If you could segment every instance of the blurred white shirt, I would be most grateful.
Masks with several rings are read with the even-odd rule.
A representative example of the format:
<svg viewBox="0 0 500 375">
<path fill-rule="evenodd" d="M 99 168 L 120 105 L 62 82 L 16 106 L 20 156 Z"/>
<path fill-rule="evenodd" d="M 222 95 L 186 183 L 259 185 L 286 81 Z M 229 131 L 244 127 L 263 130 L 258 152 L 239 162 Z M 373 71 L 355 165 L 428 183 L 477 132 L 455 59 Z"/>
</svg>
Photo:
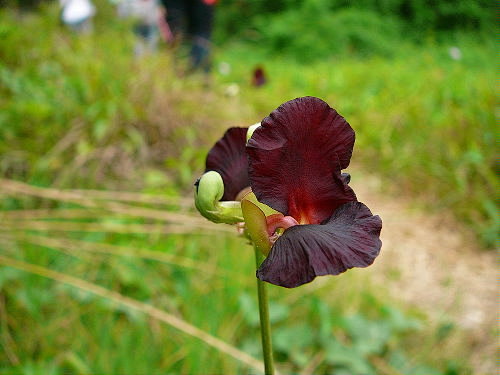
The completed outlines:
<svg viewBox="0 0 500 375">
<path fill-rule="evenodd" d="M 64 23 L 69 24 L 73 24 L 81 22 L 95 15 L 95 8 L 91 1 L 92 0 L 59 0 L 60 4 L 62 8 L 61 18 Z"/>
</svg>

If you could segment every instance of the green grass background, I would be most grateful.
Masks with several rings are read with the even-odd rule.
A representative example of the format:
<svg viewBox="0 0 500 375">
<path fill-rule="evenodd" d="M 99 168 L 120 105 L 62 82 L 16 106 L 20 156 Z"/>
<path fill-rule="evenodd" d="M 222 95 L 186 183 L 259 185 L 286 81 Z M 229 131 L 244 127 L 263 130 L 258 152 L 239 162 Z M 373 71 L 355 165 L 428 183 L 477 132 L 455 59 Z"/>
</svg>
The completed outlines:
<svg viewBox="0 0 500 375">
<path fill-rule="evenodd" d="M 474 234 L 485 249 L 494 245 L 500 224 L 494 197 L 499 185 L 495 172 L 495 45 L 486 33 L 461 33 L 443 38 L 429 34 L 421 43 L 396 39 L 354 44 L 313 59 L 301 59 L 302 41 L 292 50 L 261 41 L 281 34 L 279 19 L 273 34 L 264 34 L 256 20 L 255 30 L 261 38 L 224 39 L 216 34 L 214 70 L 209 88 L 200 76 L 179 77 L 183 61 L 168 51 L 134 60 L 131 23 L 117 20 L 110 5 L 101 1 L 93 35 L 74 35 L 59 25 L 57 7 L 52 3 L 30 14 L 0 8 L 0 176 L 38 186 L 62 189 L 102 189 L 139 192 L 144 196 L 172 197 L 173 203 L 149 204 L 136 197 L 120 212 L 98 204 L 102 201 L 89 194 L 94 208 L 81 209 L 83 198 L 68 202 L 1 189 L 0 255 L 61 272 L 163 309 L 259 359 L 259 338 L 252 248 L 243 239 L 223 232 L 202 233 L 194 212 L 182 206 L 182 197 L 191 195 L 193 182 L 203 169 L 206 152 L 227 127 L 254 124 L 287 99 L 308 95 L 320 96 L 349 120 L 357 135 L 353 163 L 368 172 L 380 175 L 385 193 L 402 195 L 429 212 L 453 213 Z M 158 320 L 87 292 L 9 266 L 0 268 L 0 374 L 82 374 L 89 373 L 124 374 L 228 374 L 253 372 L 240 362 Z M 297 373 L 319 362 L 314 373 L 345 374 L 471 374 L 467 355 L 471 342 L 449 321 L 431 322 L 424 312 L 406 305 L 371 283 L 361 270 L 348 272 L 317 291 L 270 289 L 276 359 L 282 371 Z M 138 207 L 160 212 L 182 212 L 188 217 L 179 234 L 160 219 L 126 213 Z M 260 88 L 251 87 L 251 71 L 261 64 L 268 75 L 268 84 Z M 32 216 L 44 210 L 49 229 L 37 230 Z M 169 263 L 145 257 L 140 249 L 175 257 Z M 116 252 L 86 250 L 79 241 L 106 246 Z M 460 48 L 463 58 L 454 61 L 448 51 L 452 45 Z M 222 62 L 232 67 L 226 75 L 217 70 Z M 26 212 L 24 220 L 16 220 L 10 211 Z M 82 225 L 80 230 L 63 229 L 68 223 Z M 84 230 L 83 224 L 93 224 L 103 229 Z M 58 247 L 46 239 L 65 241 Z M 380 51 L 380 42 L 391 50 Z M 115 200 L 112 193 L 104 202 Z"/>
</svg>

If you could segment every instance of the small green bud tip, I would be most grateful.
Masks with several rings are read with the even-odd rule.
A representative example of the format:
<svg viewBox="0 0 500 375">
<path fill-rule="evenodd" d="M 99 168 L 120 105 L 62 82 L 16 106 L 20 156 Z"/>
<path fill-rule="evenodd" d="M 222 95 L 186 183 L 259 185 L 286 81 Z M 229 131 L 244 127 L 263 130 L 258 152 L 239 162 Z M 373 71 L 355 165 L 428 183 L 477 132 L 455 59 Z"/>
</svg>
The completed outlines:
<svg viewBox="0 0 500 375">
<path fill-rule="evenodd" d="M 221 175 L 214 171 L 209 171 L 195 182 L 195 205 L 202 216 L 215 223 L 221 223 L 234 224 L 243 221 L 243 216 L 241 210 L 241 206 L 240 202 L 234 201 L 220 201 L 224 193 L 224 184 Z"/>
<path fill-rule="evenodd" d="M 250 126 L 249 127 L 247 131 L 246 139 L 248 143 L 248 141 L 251 137 L 252 136 L 254 131 L 261 125 L 260 121 L 259 123 L 254 124 Z"/>
</svg>

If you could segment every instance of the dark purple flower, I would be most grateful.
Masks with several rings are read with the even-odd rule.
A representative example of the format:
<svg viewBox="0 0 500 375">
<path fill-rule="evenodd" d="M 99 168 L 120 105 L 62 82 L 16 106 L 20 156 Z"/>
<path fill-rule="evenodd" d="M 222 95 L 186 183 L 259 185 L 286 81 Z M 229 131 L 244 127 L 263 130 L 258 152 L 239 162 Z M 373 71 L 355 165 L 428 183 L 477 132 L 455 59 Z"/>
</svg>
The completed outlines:
<svg viewBox="0 0 500 375">
<path fill-rule="evenodd" d="M 248 163 L 242 162 L 243 157 L 235 149 L 241 147 L 243 136 L 233 137 L 226 134 L 208 155 L 223 177 L 225 188 L 232 193 L 227 197 L 233 199 L 248 181 L 244 179 L 248 165 L 249 184 L 258 201 L 281 213 L 270 215 L 263 221 L 266 229 L 260 232 L 259 239 L 262 243 L 262 233 L 268 237 L 270 252 L 257 271 L 258 278 L 276 285 L 291 288 L 310 282 L 318 275 L 336 275 L 354 267 L 365 267 L 373 263 L 381 248 L 380 234 L 382 223 L 378 216 L 374 216 L 366 206 L 358 201 L 353 191 L 348 185 L 351 176 L 340 172 L 349 165 L 355 138 L 354 131 L 342 116 L 320 99 L 312 97 L 303 97 L 284 103 L 263 120 L 246 144 Z M 235 186 L 228 186 L 233 183 L 228 173 L 234 175 Z M 231 154 L 236 156 L 234 160 L 228 160 Z M 228 145 L 237 139 L 239 144 Z M 225 168 L 217 168 L 220 162 Z"/>
</svg>

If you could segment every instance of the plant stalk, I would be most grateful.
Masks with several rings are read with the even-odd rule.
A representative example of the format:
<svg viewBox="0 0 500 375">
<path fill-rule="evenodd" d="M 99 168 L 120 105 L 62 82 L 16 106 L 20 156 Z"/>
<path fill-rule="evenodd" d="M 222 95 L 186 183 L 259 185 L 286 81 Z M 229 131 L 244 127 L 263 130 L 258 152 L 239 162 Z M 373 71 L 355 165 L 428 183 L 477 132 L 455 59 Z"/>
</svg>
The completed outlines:
<svg viewBox="0 0 500 375">
<path fill-rule="evenodd" d="M 273 375 L 274 373 L 273 353 L 272 349 L 271 328 L 269 316 L 269 307 L 268 300 L 266 283 L 257 278 L 257 285 L 259 308 L 261 336 L 264 363 L 265 365 L 265 375 Z M 262 253 L 254 246 L 257 268 L 259 267 L 263 259 Z"/>
</svg>

